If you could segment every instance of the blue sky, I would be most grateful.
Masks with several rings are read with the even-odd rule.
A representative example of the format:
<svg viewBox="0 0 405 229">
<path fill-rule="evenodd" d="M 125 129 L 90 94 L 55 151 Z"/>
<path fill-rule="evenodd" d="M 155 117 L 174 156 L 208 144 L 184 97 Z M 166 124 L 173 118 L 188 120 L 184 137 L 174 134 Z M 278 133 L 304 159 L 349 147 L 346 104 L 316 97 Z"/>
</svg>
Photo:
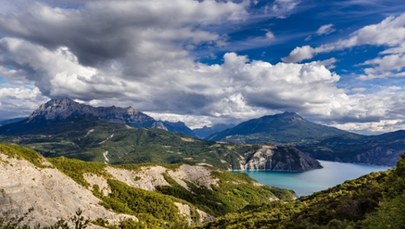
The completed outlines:
<svg viewBox="0 0 405 229">
<path fill-rule="evenodd" d="M 405 129 L 405 79 L 405 1 L 350 0 L 344 1 L 310 1 L 288 0 L 262 1 L 200 1 L 186 0 L 92 1 L 64 0 L 56 1 L 0 0 L 1 7 L 0 12 L 0 119 L 27 115 L 41 103 L 51 98 L 67 96 L 82 102 L 97 106 L 134 106 L 157 118 L 184 121 L 192 127 L 229 122 L 235 123 L 247 119 L 285 111 L 294 111 L 311 120 L 349 130 L 364 133 L 377 133 Z"/>
<path fill-rule="evenodd" d="M 200 57 L 199 61 L 210 63 L 221 62 L 223 53 L 234 51 L 241 55 L 246 55 L 253 59 L 263 60 L 275 64 L 281 61 L 296 47 L 305 45 L 316 46 L 346 38 L 350 34 L 367 25 L 377 24 L 389 16 L 399 16 L 405 11 L 405 2 L 398 1 L 291 1 L 298 3 L 296 7 L 281 18 L 266 16 L 265 9 L 273 4 L 273 1 L 258 1 L 258 5 L 251 5 L 250 12 L 256 12 L 255 17 L 227 31 L 230 45 L 222 50 L 213 50 L 215 57 L 205 56 Z M 333 71 L 344 77 L 338 84 L 343 87 L 372 87 L 376 85 L 396 85 L 405 83 L 404 79 L 386 80 L 364 83 L 352 79 L 354 75 L 361 74 L 364 67 L 359 65 L 385 49 L 380 46 L 364 45 L 319 55 L 314 60 L 337 59 Z M 275 36 L 274 40 L 268 41 L 264 38 L 269 30 Z M 326 29 L 321 33 L 316 33 L 323 25 Z"/>
</svg>

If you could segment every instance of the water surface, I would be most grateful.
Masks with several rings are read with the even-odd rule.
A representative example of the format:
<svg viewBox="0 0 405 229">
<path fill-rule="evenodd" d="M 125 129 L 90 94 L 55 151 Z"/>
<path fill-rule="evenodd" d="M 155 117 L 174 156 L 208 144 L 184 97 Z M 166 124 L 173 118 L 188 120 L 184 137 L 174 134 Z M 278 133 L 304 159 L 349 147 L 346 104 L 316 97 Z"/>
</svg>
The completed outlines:
<svg viewBox="0 0 405 229">
<path fill-rule="evenodd" d="M 320 191 L 344 182 L 346 180 L 357 178 L 374 171 L 380 171 L 388 169 L 392 167 L 359 164 L 324 161 L 318 160 L 324 168 L 322 169 L 317 169 L 299 173 L 283 172 L 255 171 L 242 171 L 246 173 L 252 178 L 263 184 L 294 190 L 298 196 L 309 195 L 315 192 Z"/>
</svg>

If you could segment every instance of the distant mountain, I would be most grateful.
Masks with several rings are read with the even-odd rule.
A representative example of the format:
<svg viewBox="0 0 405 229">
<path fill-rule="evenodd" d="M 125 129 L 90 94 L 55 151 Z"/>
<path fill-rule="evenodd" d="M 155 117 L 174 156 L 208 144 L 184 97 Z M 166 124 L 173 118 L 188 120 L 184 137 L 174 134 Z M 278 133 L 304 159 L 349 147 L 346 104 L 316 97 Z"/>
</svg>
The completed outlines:
<svg viewBox="0 0 405 229">
<path fill-rule="evenodd" d="M 205 163 L 226 169 L 244 169 L 243 165 L 256 163 L 248 160 L 248 154 L 255 152 L 261 146 L 224 144 L 194 139 L 184 135 L 180 135 L 174 132 L 192 134 L 191 130 L 182 122 L 175 123 L 163 121 L 156 121 L 152 118 L 132 108 L 102 107 L 93 107 L 88 105 L 80 104 L 66 98 L 64 99 L 52 100 L 42 105 L 30 115 L 27 119 L 0 127 L 0 141 L 16 143 L 34 148 L 47 157 L 64 156 L 86 160 L 117 164 L 128 163 L 187 163 L 192 164 Z M 297 149 L 290 146 L 282 150 L 276 147 L 267 155 L 262 154 L 263 158 L 253 157 L 261 163 L 273 164 L 277 162 L 278 166 L 269 166 L 262 168 L 268 170 L 293 171 L 303 171 L 318 168 L 318 166 L 307 166 L 309 163 L 299 163 L 308 159 L 302 154 L 296 154 Z M 278 155 L 282 153 L 283 157 L 273 157 L 272 155 Z"/>
<path fill-rule="evenodd" d="M 183 122 L 179 122 L 181 121 L 176 122 L 162 121 L 163 124 L 166 129 L 171 132 L 177 133 L 184 134 L 191 137 L 196 137 L 195 133 Z"/>
<path fill-rule="evenodd" d="M 401 152 L 405 151 L 405 131 L 400 131 L 373 136 L 366 136 L 345 131 L 335 128 L 310 122 L 295 113 L 287 112 L 280 114 L 272 115 L 246 121 L 234 127 L 212 135 L 206 139 L 217 141 L 223 141 L 237 143 L 262 144 L 285 144 L 292 145 L 306 153 L 317 159 L 346 162 L 375 164 L 380 165 L 395 165 Z"/>
<path fill-rule="evenodd" d="M 123 123 L 130 125 L 134 127 L 151 127 L 155 121 L 153 118 L 131 107 L 123 108 L 113 106 L 111 107 L 94 107 L 89 105 L 78 103 L 69 98 L 63 98 L 61 99 L 53 99 L 42 105 L 29 116 L 28 122 L 39 120 L 50 120 L 52 121 L 65 120 L 73 116 L 79 117 L 82 116 L 94 116 L 95 118 L 112 122 Z"/>
<path fill-rule="evenodd" d="M 104 120 L 109 122 L 126 124 L 132 127 L 141 128 L 153 128 L 162 129 L 191 136 L 194 136 L 191 130 L 183 123 L 176 123 L 156 121 L 156 120 L 142 112 L 131 107 L 123 108 L 113 106 L 109 107 L 94 107 L 89 105 L 78 103 L 69 98 L 63 98 L 61 99 L 53 99 L 42 105 L 27 118 L 15 122 L 7 123 L 13 125 L 3 125 L 0 129 L 0 134 L 15 135 L 38 133 L 42 131 L 47 132 L 52 131 L 52 124 L 59 122 L 72 122 L 86 119 L 87 121 Z"/>
<path fill-rule="evenodd" d="M 235 124 L 216 124 L 210 127 L 205 126 L 201 128 L 199 128 L 193 129 L 193 131 L 197 138 L 204 139 L 215 133 L 220 132 L 226 129 L 231 128 L 235 126 Z"/>
<path fill-rule="evenodd" d="M 308 141 L 314 141 L 325 138 L 347 134 L 348 132 L 335 128 L 313 123 L 304 119 L 296 113 L 286 112 L 285 113 L 266 116 L 256 119 L 249 120 L 234 127 L 212 135 L 206 139 L 208 140 L 233 142 L 238 143 L 252 143 L 256 144 L 261 143 L 265 144 L 270 143 L 284 143 L 293 144 Z"/>
<path fill-rule="evenodd" d="M 38 127 L 40 132 L 18 135 L 5 135 L 0 132 L 0 142 L 11 142 L 31 147 L 48 157 L 64 156 L 89 161 L 96 161 L 114 164 L 131 163 L 181 163 L 196 164 L 203 163 L 212 165 L 219 168 L 228 169 L 234 169 L 291 171 L 304 171 L 319 168 L 317 163 L 301 163 L 301 161 L 314 160 L 301 153 L 297 154 L 297 149 L 291 146 L 281 147 L 271 146 L 271 150 L 266 150 L 264 155 L 260 153 L 262 146 L 254 145 L 237 145 L 230 143 L 218 143 L 195 139 L 174 133 L 159 129 L 134 128 L 124 124 L 83 118 L 83 119 L 61 121 L 44 127 Z M 266 167 L 260 164 L 266 163 Z M 306 166 L 309 164 L 314 166 Z"/>
<path fill-rule="evenodd" d="M 316 158 L 326 160 L 330 160 L 347 162 L 364 163 L 382 165 L 388 165 L 393 166 L 397 161 L 401 153 L 405 151 L 405 130 L 401 130 L 394 132 L 372 136 L 366 136 L 355 134 L 348 134 L 324 139 L 318 142 L 308 142 L 304 144 L 297 144 L 296 147 Z"/>
</svg>

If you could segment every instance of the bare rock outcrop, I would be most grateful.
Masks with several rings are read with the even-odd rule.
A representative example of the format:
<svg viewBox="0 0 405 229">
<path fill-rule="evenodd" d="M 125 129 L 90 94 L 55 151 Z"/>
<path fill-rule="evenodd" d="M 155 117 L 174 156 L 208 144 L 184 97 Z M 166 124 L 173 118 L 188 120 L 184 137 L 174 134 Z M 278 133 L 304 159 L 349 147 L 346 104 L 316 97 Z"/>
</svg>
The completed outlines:
<svg viewBox="0 0 405 229">
<path fill-rule="evenodd" d="M 244 158 L 241 164 L 241 169 L 246 170 L 253 170 L 276 171 L 282 171 L 295 172 L 306 171 L 308 170 L 322 168 L 322 167 L 318 161 L 312 158 L 293 147 L 287 146 L 264 145 L 256 151 L 251 151 L 246 153 Z"/>
<path fill-rule="evenodd" d="M 99 204 L 100 200 L 95 197 L 91 191 L 78 184 L 70 178 L 55 168 L 37 168 L 28 161 L 9 157 L 0 153 L 0 218 L 7 218 L 26 215 L 22 223 L 27 224 L 32 226 L 37 224 L 46 225 L 51 225 L 56 222 L 58 218 L 67 219 L 74 215 L 78 209 L 82 210 L 85 217 L 94 220 L 101 218 L 108 221 L 113 224 L 124 219 L 129 219 L 138 220 L 134 216 L 119 214 L 109 211 Z"/>
</svg>

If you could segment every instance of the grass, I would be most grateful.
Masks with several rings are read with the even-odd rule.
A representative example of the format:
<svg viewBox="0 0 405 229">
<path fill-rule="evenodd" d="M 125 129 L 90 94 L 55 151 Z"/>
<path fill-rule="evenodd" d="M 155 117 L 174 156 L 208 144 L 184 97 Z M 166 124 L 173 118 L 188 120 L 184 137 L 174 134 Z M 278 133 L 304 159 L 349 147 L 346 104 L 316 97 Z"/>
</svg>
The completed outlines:
<svg viewBox="0 0 405 229">
<path fill-rule="evenodd" d="M 59 123 L 52 126 L 52 130 L 46 129 L 34 134 L 33 133 L 19 136 L 2 136 L 0 139 L 7 142 L 12 142 L 31 147 L 47 157 L 58 157 L 62 156 L 89 161 L 93 161 L 104 162 L 103 152 L 109 151 L 108 157 L 111 164 L 142 164 L 146 163 L 169 164 L 178 164 L 185 163 L 190 164 L 207 163 L 222 169 L 239 169 L 239 157 L 249 150 L 254 150 L 255 146 L 226 144 L 218 144 L 211 142 L 194 139 L 193 141 L 185 141 L 184 136 L 158 129 L 128 128 L 122 124 L 105 122 L 105 121 L 79 121 L 77 122 Z"/>
<path fill-rule="evenodd" d="M 162 194 L 154 192 L 142 190 L 142 189 L 132 187 L 122 182 L 110 179 L 109 178 L 108 183 L 111 189 L 111 193 L 107 196 L 101 198 L 105 207 L 120 213 L 130 214 L 136 216 L 150 227 L 167 228 L 174 228 L 180 225 L 187 225 L 185 218 L 181 215 L 172 198 Z"/>
<path fill-rule="evenodd" d="M 78 183 L 85 187 L 89 187 L 88 183 L 83 176 L 85 173 L 89 173 L 94 174 L 105 177 L 109 177 L 109 173 L 105 172 L 106 165 L 102 163 L 92 162 L 86 162 L 79 160 L 75 159 L 71 159 L 63 157 L 57 158 L 47 158 L 56 168 L 70 177 Z"/>
<path fill-rule="evenodd" d="M 269 187 L 265 186 L 255 186 L 250 178 L 244 174 L 236 174 L 225 171 L 213 171 L 213 177 L 219 179 L 219 185 L 212 185 L 212 190 L 190 183 L 186 183 L 191 190 L 188 190 L 178 184 L 169 176 L 165 174 L 165 178 L 171 186 L 161 186 L 157 188 L 159 192 L 185 200 L 190 203 L 212 215 L 217 216 L 223 215 L 230 212 L 234 212 L 243 208 L 249 205 L 260 205 L 266 203 L 268 203 L 278 195 L 277 197 L 283 199 L 292 199 L 293 195 L 291 192 L 285 190 L 284 192 L 278 189 L 276 191 Z"/>
<path fill-rule="evenodd" d="M 309 196 L 303 197 L 295 201 L 279 201 L 257 207 L 250 206 L 238 212 L 228 214 L 204 225 L 200 228 L 316 228 L 405 228 L 405 222 L 404 218 L 405 212 L 405 154 L 403 154 L 395 169 L 390 171 L 373 173 L 366 175 L 354 180 L 347 181 L 330 189 L 319 192 Z"/>
<path fill-rule="evenodd" d="M 46 167 L 43 163 L 45 160 L 42 155 L 41 155 L 34 150 L 31 149 L 26 147 L 22 147 L 14 144 L 0 144 L 0 153 L 2 153 L 10 157 L 20 159 L 24 159 L 30 162 L 36 166 L 37 167 L 42 168 Z"/>
<path fill-rule="evenodd" d="M 244 174 L 236 174 L 226 171 L 210 168 L 212 177 L 218 180 L 218 184 L 212 186 L 212 190 L 208 188 L 200 186 L 194 183 L 186 182 L 189 188 L 189 190 L 179 185 L 167 172 L 164 177 L 171 186 L 158 186 L 156 191 L 148 191 L 133 187 L 125 183 L 114 179 L 106 170 L 106 164 L 97 162 L 87 162 L 76 159 L 62 157 L 50 158 L 46 159 L 33 150 L 27 148 L 14 145 L 8 145 L 0 144 L 0 151 L 7 155 L 21 159 L 27 160 L 40 167 L 45 160 L 47 160 L 57 169 L 73 179 L 77 183 L 87 188 L 92 190 L 93 194 L 100 199 L 101 203 L 106 207 L 116 212 L 135 215 L 141 222 L 127 221 L 121 223 L 130 228 L 184 228 L 188 227 L 186 218 L 180 214 L 179 210 L 175 203 L 187 204 L 190 208 L 191 218 L 194 223 L 199 221 L 200 216 L 197 212 L 197 208 L 215 216 L 221 216 L 227 213 L 240 211 L 254 205 L 268 204 L 275 195 L 283 199 L 292 199 L 292 194 L 287 191 L 272 188 L 265 186 L 256 186 L 253 180 Z M 92 188 L 82 175 L 87 173 L 97 175 L 107 179 L 111 193 L 105 196 L 101 193 L 100 188 L 96 185 Z M 128 164 L 124 165 L 107 165 L 124 169 L 131 170 L 135 172 L 146 166 L 163 166 L 170 170 L 174 170 L 179 168 L 180 164 L 172 164 L 168 165 L 162 164 Z M 97 224 L 103 224 L 103 220 L 99 220 Z"/>
</svg>

